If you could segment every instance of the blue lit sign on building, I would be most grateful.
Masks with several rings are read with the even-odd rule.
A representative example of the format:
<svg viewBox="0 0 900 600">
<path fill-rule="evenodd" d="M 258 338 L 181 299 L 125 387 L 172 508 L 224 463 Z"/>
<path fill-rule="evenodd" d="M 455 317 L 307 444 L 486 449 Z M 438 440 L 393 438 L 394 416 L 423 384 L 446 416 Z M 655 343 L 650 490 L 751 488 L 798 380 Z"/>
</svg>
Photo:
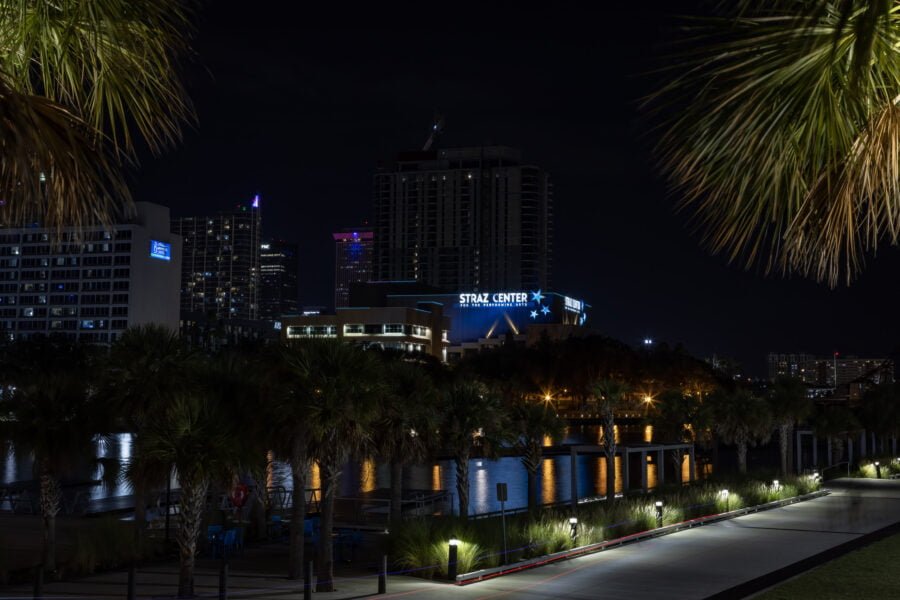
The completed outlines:
<svg viewBox="0 0 900 600">
<path fill-rule="evenodd" d="M 150 257 L 162 260 L 169 261 L 171 260 L 171 244 L 155 240 L 150 240 Z"/>
</svg>

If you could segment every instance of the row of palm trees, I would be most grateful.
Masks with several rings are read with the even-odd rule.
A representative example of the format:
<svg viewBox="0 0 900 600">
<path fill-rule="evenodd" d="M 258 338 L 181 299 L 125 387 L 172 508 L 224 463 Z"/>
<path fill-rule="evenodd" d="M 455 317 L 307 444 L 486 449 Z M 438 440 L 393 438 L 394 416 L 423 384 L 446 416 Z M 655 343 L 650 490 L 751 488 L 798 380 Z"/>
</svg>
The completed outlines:
<svg viewBox="0 0 900 600">
<path fill-rule="evenodd" d="M 155 325 L 129 329 L 108 351 L 40 337 L 6 346 L 0 357 L 0 442 L 12 442 L 18 452 L 31 451 L 39 484 L 45 537 L 44 567 L 55 568 L 54 530 L 60 503 L 60 482 L 78 466 L 92 461 L 101 463 L 104 480 L 118 479 L 117 463 L 96 458 L 96 444 L 115 430 L 133 433 L 132 458 L 125 470 L 135 495 L 135 548 L 141 547 L 148 496 L 176 474 L 181 488 L 180 526 L 176 538 L 180 555 L 179 595 L 193 595 L 193 568 L 209 491 L 227 488 L 242 473 L 262 482 L 272 457 L 290 466 L 293 492 L 288 570 L 291 579 L 303 576 L 307 475 L 317 462 L 322 482 L 321 525 L 324 532 L 333 528 L 335 495 L 341 471 L 351 458 L 375 457 L 390 466 L 391 520 L 401 519 L 403 469 L 436 456 L 451 456 L 455 465 L 458 512 L 464 519 L 469 513 L 468 463 L 473 456 L 496 457 L 502 450 L 515 451 L 527 471 L 529 508 L 538 507 L 537 479 L 547 438 L 561 440 L 566 425 L 543 392 L 547 385 L 564 386 L 601 415 L 610 499 L 614 499 L 615 418 L 625 409 L 644 408 L 657 440 L 711 444 L 716 440 L 736 446 L 740 471 L 747 471 L 747 449 L 778 432 L 784 473 L 788 471 L 789 434 L 793 425 L 811 415 L 812 405 L 798 381 L 781 379 L 764 395 L 729 385 L 679 351 L 639 355 L 607 339 L 574 340 L 532 348 L 506 347 L 473 357 L 451 369 L 425 358 L 375 351 L 327 340 L 310 340 L 282 345 L 236 347 L 208 357 L 191 349 L 175 333 Z M 318 590 L 333 589 L 332 538 L 325 534 L 318 549 Z M 647 377 L 663 389 L 649 405 L 641 402 Z M 681 471 L 680 458 L 673 455 L 676 477 Z M 552 356 L 566 357 L 552 368 Z"/>
</svg>

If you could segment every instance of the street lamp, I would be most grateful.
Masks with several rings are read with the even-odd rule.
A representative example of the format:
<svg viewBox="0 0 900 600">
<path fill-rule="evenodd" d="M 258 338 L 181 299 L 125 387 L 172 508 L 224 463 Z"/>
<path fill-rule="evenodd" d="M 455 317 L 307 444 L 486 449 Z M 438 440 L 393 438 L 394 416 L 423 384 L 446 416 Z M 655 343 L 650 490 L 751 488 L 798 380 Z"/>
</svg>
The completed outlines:
<svg viewBox="0 0 900 600">
<path fill-rule="evenodd" d="M 578 522 L 578 518 L 573 516 L 569 518 L 570 534 L 572 539 L 573 547 L 575 545 L 577 537 Z"/>
<path fill-rule="evenodd" d="M 657 500 L 655 503 L 656 516 L 657 520 L 657 527 L 662 527 L 663 523 L 663 501 Z"/>
<path fill-rule="evenodd" d="M 720 493 L 720 495 L 724 498 L 725 502 L 725 512 L 729 512 L 729 497 L 730 493 L 728 489 L 723 489 Z"/>
<path fill-rule="evenodd" d="M 448 578 L 451 582 L 455 582 L 457 576 L 458 562 L 458 546 L 461 541 L 455 538 L 451 538 L 449 541 L 448 574 Z"/>
</svg>

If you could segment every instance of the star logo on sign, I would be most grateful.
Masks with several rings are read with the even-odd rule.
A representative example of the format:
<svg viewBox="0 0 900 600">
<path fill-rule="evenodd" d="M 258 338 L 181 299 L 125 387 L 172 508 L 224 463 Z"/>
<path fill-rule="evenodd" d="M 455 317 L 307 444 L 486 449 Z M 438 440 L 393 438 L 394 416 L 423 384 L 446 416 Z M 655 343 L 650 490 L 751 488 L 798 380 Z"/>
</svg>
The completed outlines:
<svg viewBox="0 0 900 600">
<path fill-rule="evenodd" d="M 530 313 L 530 317 L 533 319 L 536 319 L 537 317 L 537 312 L 536 310 L 532 310 Z"/>
<path fill-rule="evenodd" d="M 544 315 L 548 315 L 551 312 L 548 306 L 547 307 L 546 305 L 542 307 L 541 311 Z"/>
<path fill-rule="evenodd" d="M 534 301 L 540 303 L 544 297 L 541 290 L 536 291 L 538 292 L 531 292 L 532 296 L 532 301 Z"/>
</svg>

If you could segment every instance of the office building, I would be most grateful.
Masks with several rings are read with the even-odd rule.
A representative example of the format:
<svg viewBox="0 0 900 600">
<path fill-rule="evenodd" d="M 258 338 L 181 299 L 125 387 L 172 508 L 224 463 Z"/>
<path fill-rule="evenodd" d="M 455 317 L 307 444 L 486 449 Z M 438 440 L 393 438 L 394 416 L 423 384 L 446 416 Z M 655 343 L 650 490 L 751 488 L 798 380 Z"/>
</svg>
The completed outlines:
<svg viewBox="0 0 900 600">
<path fill-rule="evenodd" d="M 288 314 L 296 314 L 299 310 L 298 285 L 298 244 L 279 240 L 269 240 L 261 244 L 260 255 L 259 319 L 274 321 Z"/>
<path fill-rule="evenodd" d="M 371 281 L 372 273 L 373 249 L 373 232 L 371 227 L 366 226 L 353 229 L 344 230 L 333 234 L 335 245 L 335 282 L 334 303 L 335 307 L 345 307 L 349 305 L 350 287 L 352 283 Z"/>
<path fill-rule="evenodd" d="M 259 195 L 251 201 L 238 206 L 233 210 L 212 216 L 176 218 L 172 222 L 172 232 L 183 237 L 183 249 L 181 295 L 181 311 L 183 316 L 202 315 L 206 318 L 255 320 L 259 318 L 260 258 L 261 236 L 261 215 Z"/>
<path fill-rule="evenodd" d="M 425 308 L 392 307 L 338 308 L 331 314 L 313 314 L 284 317 L 282 327 L 283 337 L 287 340 L 310 338 L 338 339 L 345 342 L 358 344 L 367 348 L 377 348 L 415 353 L 425 353 L 446 362 L 450 321 L 443 313 L 439 305 Z"/>
<path fill-rule="evenodd" d="M 500 146 L 489 146 L 403 153 L 374 175 L 374 279 L 380 281 L 416 281 L 448 291 L 527 290 L 549 289 L 551 282 L 553 215 L 553 190 L 549 175 L 539 167 L 524 162 L 518 150 Z"/>
<path fill-rule="evenodd" d="M 181 237 L 170 232 L 169 208 L 140 201 L 136 206 L 136 216 L 128 222 L 115 225 L 110 231 L 98 226 L 56 231 L 40 228 L 0 229 L 0 336 L 7 340 L 22 339 L 35 335 L 63 336 L 74 341 L 97 343 L 113 343 L 127 327 L 148 324 L 157 324 L 178 330 L 178 300 L 182 250 Z"/>
<path fill-rule="evenodd" d="M 796 377 L 810 385 L 833 389 L 856 381 L 863 380 L 876 384 L 893 382 L 894 363 L 890 358 L 862 358 L 854 356 L 841 356 L 839 352 L 827 357 L 818 357 L 808 354 L 782 354 L 770 353 L 767 357 L 770 380 L 780 376 L 789 376 Z"/>
</svg>

